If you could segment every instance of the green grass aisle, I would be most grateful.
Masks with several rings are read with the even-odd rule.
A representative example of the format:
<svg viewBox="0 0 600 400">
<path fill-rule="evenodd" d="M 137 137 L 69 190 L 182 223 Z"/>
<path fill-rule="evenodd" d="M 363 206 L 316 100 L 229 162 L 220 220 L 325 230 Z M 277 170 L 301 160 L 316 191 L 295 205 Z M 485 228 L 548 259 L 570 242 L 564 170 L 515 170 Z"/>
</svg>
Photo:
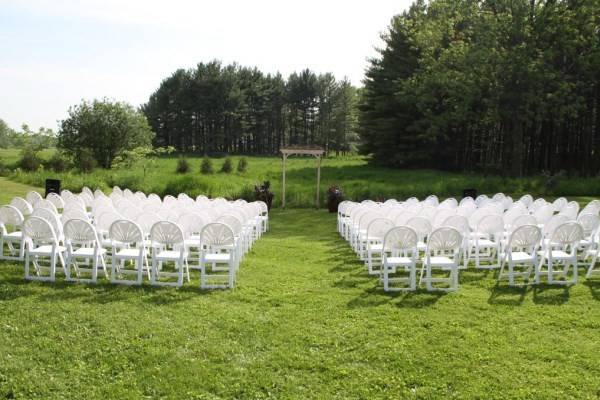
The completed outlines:
<svg viewBox="0 0 600 400">
<path fill-rule="evenodd" d="M 441 295 L 422 292 L 392 295 L 383 292 L 335 231 L 335 216 L 319 210 L 288 210 L 272 212 L 271 228 L 246 257 L 240 269 L 237 288 L 232 291 L 198 291 L 198 278 L 182 289 L 131 288 L 108 285 L 37 284 L 23 282 L 21 265 L 0 263 L 0 398 L 249 398 L 499 398 L 594 398 L 600 395 L 600 306 L 600 282 L 585 281 L 569 289 L 547 287 L 511 289 L 496 285 L 492 272 L 462 272 L 459 293 Z"/>
</svg>

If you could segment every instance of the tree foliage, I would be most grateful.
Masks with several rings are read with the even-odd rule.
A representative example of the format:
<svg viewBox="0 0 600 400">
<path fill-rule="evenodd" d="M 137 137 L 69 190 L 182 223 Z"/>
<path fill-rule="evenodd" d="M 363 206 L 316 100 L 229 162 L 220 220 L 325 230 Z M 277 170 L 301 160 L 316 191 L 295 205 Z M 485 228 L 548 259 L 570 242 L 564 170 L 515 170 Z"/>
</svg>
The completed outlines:
<svg viewBox="0 0 600 400">
<path fill-rule="evenodd" d="M 427 2 L 419 0 L 404 14 L 394 17 L 388 30 L 383 36 L 385 43 L 378 58 L 371 60 L 359 109 L 359 129 L 362 139 L 361 151 L 382 164 L 404 167 L 430 167 L 455 170 L 479 170 L 519 175 L 543 171 L 555 172 L 561 170 L 595 175 L 600 169 L 598 153 L 600 142 L 600 4 L 597 0 L 434 0 Z"/>
<path fill-rule="evenodd" d="M 60 128 L 58 136 L 58 143 L 59 147 L 72 155 L 76 161 L 90 154 L 100 166 L 106 168 L 111 167 L 114 159 L 123 152 L 137 148 L 150 146 L 154 135 L 144 115 L 136 110 L 129 104 L 102 99 L 90 102 L 84 101 L 80 104 L 70 108 L 68 118 L 60 122 Z"/>
<path fill-rule="evenodd" d="M 235 153 L 276 154 L 281 146 L 299 144 L 322 145 L 329 151 L 348 151 L 356 137 L 356 90 L 347 79 L 338 81 L 330 74 L 318 75 L 309 70 L 291 74 L 286 81 L 280 74 L 264 74 L 255 68 L 241 67 L 235 64 L 223 66 L 217 60 L 188 70 L 178 69 L 169 78 L 165 79 L 142 108 L 156 134 L 155 143 L 161 146 L 175 146 L 179 151 L 202 153 Z"/>
</svg>

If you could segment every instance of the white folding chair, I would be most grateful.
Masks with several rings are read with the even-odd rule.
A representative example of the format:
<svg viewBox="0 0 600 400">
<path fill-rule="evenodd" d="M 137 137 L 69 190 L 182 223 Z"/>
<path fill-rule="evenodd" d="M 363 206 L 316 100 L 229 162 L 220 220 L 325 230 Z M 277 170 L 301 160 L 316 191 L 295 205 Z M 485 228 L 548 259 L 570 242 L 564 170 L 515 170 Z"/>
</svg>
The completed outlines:
<svg viewBox="0 0 600 400">
<path fill-rule="evenodd" d="M 418 255 L 417 245 L 418 241 L 417 233 L 411 227 L 394 227 L 386 233 L 383 243 L 382 279 L 385 291 L 403 291 L 416 289 L 416 266 Z M 408 271 L 408 277 L 405 275 Z"/>
<path fill-rule="evenodd" d="M 23 260 L 24 252 L 24 245 L 22 229 L 24 218 L 21 212 L 16 207 L 8 205 L 0 207 L 0 260 L 15 260 L 19 261 Z M 5 253 L 5 244 L 7 249 L 7 253 Z"/>
<path fill-rule="evenodd" d="M 129 285 L 141 285 L 143 277 L 143 273 L 145 270 L 149 279 L 150 277 L 150 270 L 147 260 L 143 234 L 141 228 L 131 221 L 125 220 L 117 220 L 112 223 L 109 229 L 109 235 L 112 245 L 110 282 Z M 136 279 L 129 279 L 126 277 L 134 275 Z M 134 267 L 132 269 L 127 265 L 132 262 Z"/>
<path fill-rule="evenodd" d="M 32 213 L 33 209 L 32 205 L 26 200 L 20 197 L 16 197 L 11 200 L 10 205 L 18 209 L 24 217 L 28 216 Z"/>
<path fill-rule="evenodd" d="M 370 275 L 381 275 L 381 269 L 375 267 L 380 267 L 383 253 L 383 241 L 387 232 L 394 227 L 394 222 L 386 218 L 375 218 L 367 227 L 366 241 L 367 255 L 366 264 Z"/>
<path fill-rule="evenodd" d="M 23 224 L 23 239 L 25 242 L 25 279 L 29 280 L 46 281 L 55 281 L 57 258 L 60 262 L 66 276 L 66 267 L 63 256 L 66 249 L 60 245 L 58 239 L 50 222 L 40 217 L 30 216 Z M 30 274 L 30 263 L 34 265 L 35 274 Z M 43 259 L 49 259 L 49 265 L 42 265 Z"/>
<path fill-rule="evenodd" d="M 501 268 L 498 277 L 498 281 L 507 278 L 510 286 L 515 286 L 515 278 L 521 277 L 528 281 L 532 268 L 536 268 L 537 262 L 537 252 L 542 236 L 540 228 L 535 224 L 518 226 L 510 235 L 506 246 L 501 255 Z M 504 274 L 505 265 L 508 269 L 507 274 Z"/>
<path fill-rule="evenodd" d="M 435 230 L 429 235 L 427 246 L 421 272 L 420 282 L 425 282 L 427 290 L 453 291 L 458 289 L 458 284 L 459 262 L 461 254 L 463 239 L 462 235 L 455 228 L 447 227 L 443 227 Z M 433 276 L 434 269 L 449 275 L 441 277 L 437 276 Z M 448 285 L 441 288 L 439 285 L 433 286 L 434 283 L 439 284 Z"/>
<path fill-rule="evenodd" d="M 473 253 L 475 260 L 475 267 L 478 269 L 491 269 L 500 267 L 500 256 L 502 240 L 504 229 L 504 225 L 503 218 L 498 215 L 489 215 L 482 218 L 479 222 L 477 229 L 478 234 L 474 239 Z"/>
<path fill-rule="evenodd" d="M 535 283 L 539 283 L 542 272 L 546 275 L 548 284 L 573 284 L 577 283 L 577 248 L 580 242 L 583 238 L 583 228 L 578 222 L 566 222 L 557 227 L 553 232 L 550 240 L 543 245 L 541 251 L 537 252 L 540 256 L 540 262 L 536 265 Z M 572 265 L 573 273 L 571 279 L 567 279 L 569 270 Z M 556 276 L 565 278 L 565 280 L 556 280 Z"/>
<path fill-rule="evenodd" d="M 101 267 L 106 278 L 108 279 L 108 275 L 105 260 L 106 249 L 102 247 L 97 233 L 91 223 L 83 219 L 69 219 L 64 226 L 64 230 L 66 249 L 66 272 L 67 280 L 79 282 L 97 283 L 98 268 Z M 74 279 L 71 274 L 71 267 L 73 267 L 76 276 Z M 87 274 L 92 275 L 88 278 L 82 278 L 82 274 Z M 91 260 L 91 267 L 89 264 Z"/>
<path fill-rule="evenodd" d="M 235 263 L 235 240 L 233 230 L 227 225 L 223 223 L 208 223 L 201 231 L 200 238 L 202 249 L 200 261 L 201 278 L 200 283 L 200 288 L 233 288 L 235 283 L 236 266 Z"/>
<path fill-rule="evenodd" d="M 187 260 L 188 254 L 184 242 L 184 235 L 180 227 L 175 223 L 168 221 L 159 221 L 152 226 L 150 233 L 150 239 L 152 243 L 152 263 L 151 284 L 159 286 L 171 286 L 182 287 L 185 275 L 189 282 L 189 268 Z M 175 271 L 167 270 L 171 262 Z M 172 281 L 173 277 L 178 280 Z M 163 281 L 161 278 L 167 278 Z"/>
</svg>

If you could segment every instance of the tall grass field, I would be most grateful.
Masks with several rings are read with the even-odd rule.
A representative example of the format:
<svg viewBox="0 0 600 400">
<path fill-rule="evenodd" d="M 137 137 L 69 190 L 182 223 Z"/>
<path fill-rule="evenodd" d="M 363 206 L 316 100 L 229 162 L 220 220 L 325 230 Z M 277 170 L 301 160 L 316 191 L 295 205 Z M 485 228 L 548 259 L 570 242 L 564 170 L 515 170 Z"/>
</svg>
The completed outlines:
<svg viewBox="0 0 600 400">
<path fill-rule="evenodd" d="M 417 197 L 422 198 L 430 194 L 446 197 L 451 196 L 461 196 L 463 189 L 474 188 L 480 193 L 492 194 L 500 191 L 515 196 L 528 193 L 549 198 L 564 196 L 586 202 L 588 196 L 600 196 L 600 177 L 574 179 L 564 176 L 553 177 L 541 176 L 513 178 L 476 174 L 454 173 L 431 170 L 400 170 L 371 165 L 366 158 L 358 156 L 324 158 L 322 162 L 320 196 L 323 205 L 330 185 L 340 185 L 346 199 L 355 200 Z M 74 171 L 58 173 L 43 168 L 35 172 L 26 172 L 16 168 L 19 156 L 16 149 L 0 150 L 0 160 L 5 167 L 3 172 L 13 181 L 43 188 L 46 177 L 61 179 L 63 188 L 78 192 L 83 186 L 106 190 L 116 185 L 125 188 L 164 195 L 184 192 L 194 196 L 200 194 L 216 197 L 254 199 L 254 186 L 268 180 L 275 195 L 274 206 L 281 206 L 282 180 L 282 162 L 280 157 L 247 157 L 248 169 L 243 173 L 237 172 L 236 167 L 240 157 L 232 156 L 233 173 L 219 172 L 226 158 L 212 158 L 214 174 L 204 175 L 200 173 L 201 156 L 189 156 L 190 171 L 184 174 L 176 174 L 176 167 L 180 156 L 160 158 L 150 163 L 145 175 L 142 167 L 105 170 L 99 168 L 90 173 Z M 314 158 L 290 157 L 286 165 L 286 207 L 314 207 L 316 194 L 316 162 Z M 46 150 L 41 156 L 48 159 L 52 151 Z"/>
</svg>

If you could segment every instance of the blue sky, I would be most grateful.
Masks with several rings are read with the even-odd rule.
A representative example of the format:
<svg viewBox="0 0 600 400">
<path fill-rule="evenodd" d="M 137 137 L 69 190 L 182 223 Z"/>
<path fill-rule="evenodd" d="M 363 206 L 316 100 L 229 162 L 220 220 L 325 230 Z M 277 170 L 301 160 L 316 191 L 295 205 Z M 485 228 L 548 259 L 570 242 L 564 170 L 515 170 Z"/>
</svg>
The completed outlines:
<svg viewBox="0 0 600 400">
<path fill-rule="evenodd" d="M 411 3 L 407 0 L 340 1 L 312 0 L 295 1 L 287 0 L 160 1 L 92 0 L 83 1 L 39 0 L 8 1 L 0 0 L 0 117 L 15 129 L 25 122 L 35 129 L 41 126 L 56 129 L 58 120 L 64 118 L 69 107 L 85 99 L 106 97 L 129 102 L 136 106 L 145 102 L 161 81 L 178 68 L 189 68 L 200 62 L 214 59 L 257 67 L 265 72 L 280 72 L 285 75 L 306 68 L 321 72 L 333 72 L 339 79 L 346 75 L 355 84 L 360 84 L 368 58 L 376 55 L 375 46 L 381 45 L 379 35 L 387 26 L 392 16 L 401 12 Z"/>
</svg>

